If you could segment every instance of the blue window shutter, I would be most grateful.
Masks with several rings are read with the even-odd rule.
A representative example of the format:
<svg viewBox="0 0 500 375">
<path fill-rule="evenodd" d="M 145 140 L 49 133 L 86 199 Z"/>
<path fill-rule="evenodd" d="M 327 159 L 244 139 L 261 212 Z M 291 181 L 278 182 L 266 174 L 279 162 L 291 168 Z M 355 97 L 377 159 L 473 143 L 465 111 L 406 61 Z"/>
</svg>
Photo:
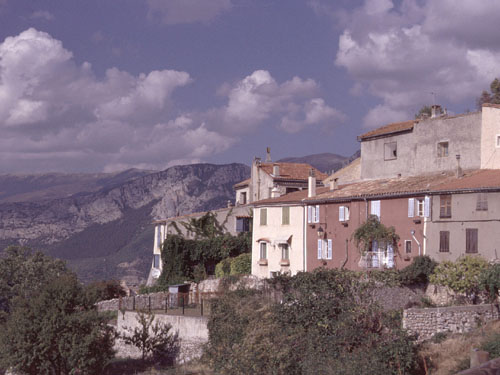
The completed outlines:
<svg viewBox="0 0 500 375">
<path fill-rule="evenodd" d="M 322 259 L 322 246 L 323 240 L 319 239 L 318 240 L 318 259 Z"/>
<path fill-rule="evenodd" d="M 430 197 L 428 196 L 426 196 L 424 202 L 424 216 L 426 217 L 430 217 Z"/>
<path fill-rule="evenodd" d="M 312 206 L 309 206 L 307 207 L 308 211 L 308 223 L 312 223 L 313 222 L 312 217 Z"/>
<path fill-rule="evenodd" d="M 319 207 L 321 206 L 317 205 L 316 206 L 316 223 L 319 223 L 320 221 L 320 211 Z"/>
<path fill-rule="evenodd" d="M 345 207 L 343 206 L 339 206 L 339 221 L 343 222 L 344 220 L 345 222 Z"/>
<path fill-rule="evenodd" d="M 413 198 L 409 198 L 408 201 L 408 217 L 414 217 L 415 201 L 415 199 Z"/>
<path fill-rule="evenodd" d="M 328 239 L 328 244 L 327 259 L 332 259 L 332 239 Z"/>
</svg>

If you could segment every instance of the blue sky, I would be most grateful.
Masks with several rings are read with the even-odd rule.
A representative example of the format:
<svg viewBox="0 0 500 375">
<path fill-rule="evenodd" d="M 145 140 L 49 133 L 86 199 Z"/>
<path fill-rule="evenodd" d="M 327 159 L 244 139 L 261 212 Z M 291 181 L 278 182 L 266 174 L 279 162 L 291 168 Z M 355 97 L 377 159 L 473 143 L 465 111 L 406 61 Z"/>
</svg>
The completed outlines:
<svg viewBox="0 0 500 375">
<path fill-rule="evenodd" d="M 351 155 L 359 148 L 356 136 L 370 129 L 390 122 L 411 119 L 421 106 L 436 101 L 453 114 L 475 109 L 475 99 L 500 72 L 499 2 L 495 0 L 401 0 L 330 1 L 324 0 L 78 0 L 52 1 L 0 0 L 0 173 L 57 171 L 70 172 L 114 171 L 132 167 L 162 170 L 171 165 L 198 162 L 250 162 L 253 156 L 264 156 L 266 145 L 271 147 L 273 159 L 324 152 Z"/>
</svg>

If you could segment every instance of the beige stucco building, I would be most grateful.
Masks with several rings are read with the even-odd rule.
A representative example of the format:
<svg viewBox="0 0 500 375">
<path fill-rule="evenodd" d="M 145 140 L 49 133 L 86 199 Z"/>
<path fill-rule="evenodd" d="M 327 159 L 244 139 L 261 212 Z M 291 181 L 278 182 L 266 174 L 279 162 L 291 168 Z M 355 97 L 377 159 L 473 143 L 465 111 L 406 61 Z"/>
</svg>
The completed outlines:
<svg viewBox="0 0 500 375">
<path fill-rule="evenodd" d="M 500 169 L 500 105 L 496 104 L 484 104 L 482 108 L 482 122 L 481 145 L 481 168 L 486 169 Z"/>
</svg>

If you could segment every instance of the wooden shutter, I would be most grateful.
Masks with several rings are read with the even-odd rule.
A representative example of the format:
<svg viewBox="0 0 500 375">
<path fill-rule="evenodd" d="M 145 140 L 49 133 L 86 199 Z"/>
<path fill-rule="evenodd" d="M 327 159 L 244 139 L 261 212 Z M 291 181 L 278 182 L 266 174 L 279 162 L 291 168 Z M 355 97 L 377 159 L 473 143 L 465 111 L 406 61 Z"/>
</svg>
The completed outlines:
<svg viewBox="0 0 500 375">
<path fill-rule="evenodd" d="M 394 266 L 394 252 L 393 247 L 392 245 L 388 245 L 387 250 L 387 267 L 389 268 L 393 268 Z"/>
<path fill-rule="evenodd" d="M 320 211 L 319 207 L 321 206 L 317 205 L 316 204 L 315 216 L 315 220 L 316 218 L 315 222 L 318 223 L 320 222 Z"/>
<path fill-rule="evenodd" d="M 317 248 L 318 252 L 318 259 L 322 259 L 322 248 L 323 240 L 319 239 L 318 240 L 318 250 Z"/>
<path fill-rule="evenodd" d="M 345 206 L 345 220 L 348 221 L 349 221 L 350 216 L 349 207 L 347 206 Z"/>
<path fill-rule="evenodd" d="M 440 231 L 440 238 L 439 251 L 442 252 L 449 252 L 449 231 Z"/>
<path fill-rule="evenodd" d="M 345 222 L 345 207 L 343 206 L 339 206 L 339 221 L 343 222 L 344 220 Z"/>
<path fill-rule="evenodd" d="M 380 214 L 381 216 L 380 209 L 380 200 L 376 200 L 378 201 L 371 201 L 371 213 L 372 215 L 376 215 L 379 219 L 380 221 Z"/>
<path fill-rule="evenodd" d="M 467 228 L 466 231 L 466 253 L 477 253 L 478 251 L 478 229 L 472 228 Z"/>
<path fill-rule="evenodd" d="M 287 225 L 290 224 L 290 207 L 286 206 L 287 207 L 282 207 L 282 223 L 283 225 Z"/>
<path fill-rule="evenodd" d="M 265 208 L 261 208 L 260 211 L 260 225 L 267 225 L 267 209 Z"/>
<path fill-rule="evenodd" d="M 332 239 L 328 239 L 327 246 L 328 246 L 327 255 L 327 259 L 332 259 Z"/>
<path fill-rule="evenodd" d="M 409 198 L 408 201 L 408 217 L 414 217 L 415 203 L 415 199 L 413 198 Z"/>
<path fill-rule="evenodd" d="M 308 213 L 308 223 L 312 223 L 313 222 L 312 215 L 312 206 L 309 206 L 307 207 L 308 211 L 307 209 Z"/>
<path fill-rule="evenodd" d="M 428 196 L 426 196 L 424 200 L 424 216 L 426 217 L 430 217 L 430 197 Z"/>
<path fill-rule="evenodd" d="M 241 218 L 237 218 L 236 221 L 236 231 L 239 232 L 243 232 L 243 219 Z"/>
</svg>

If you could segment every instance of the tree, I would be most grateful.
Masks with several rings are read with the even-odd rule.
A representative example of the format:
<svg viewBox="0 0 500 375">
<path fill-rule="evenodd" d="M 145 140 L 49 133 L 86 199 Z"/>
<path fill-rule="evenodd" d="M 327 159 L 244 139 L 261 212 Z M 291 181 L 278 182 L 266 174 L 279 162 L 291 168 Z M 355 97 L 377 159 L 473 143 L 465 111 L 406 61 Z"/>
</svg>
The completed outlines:
<svg viewBox="0 0 500 375">
<path fill-rule="evenodd" d="M 481 110 L 483 104 L 488 103 L 496 104 L 500 104 L 500 80 L 497 78 L 495 78 L 490 85 L 490 92 L 483 90 L 480 96 L 477 100 L 477 105 L 479 110 Z"/>
<path fill-rule="evenodd" d="M 241 275 L 250 274 L 251 272 L 251 254 L 249 253 L 244 253 L 232 259 L 230 266 L 230 275 Z"/>
<path fill-rule="evenodd" d="M 472 256 L 464 256 L 455 261 L 456 262 L 445 261 L 439 264 L 434 270 L 430 277 L 430 282 L 436 284 L 446 286 L 458 293 L 464 294 L 470 302 L 474 302 L 475 298 L 480 291 L 481 279 L 482 276 L 489 267 L 487 261 L 480 257 Z"/>
<path fill-rule="evenodd" d="M 354 240 L 356 245 L 362 254 L 368 251 L 371 251 L 373 241 L 377 241 L 379 249 L 381 247 L 387 249 L 388 245 L 393 245 L 399 241 L 399 235 L 396 234 L 394 227 L 387 227 L 381 223 L 377 216 L 373 215 L 370 215 L 366 222 L 356 229 L 353 235 Z"/>
<path fill-rule="evenodd" d="M 37 293 L 27 298 L 21 295 L 12 300 L 10 314 L 0 330 L 0 352 L 3 365 L 30 375 L 96 374 L 100 374 L 106 363 L 113 357 L 114 331 L 107 323 L 107 319 L 89 305 L 83 288 L 78 282 L 75 275 L 67 273 L 61 276 L 55 276 L 39 289 Z"/>
<path fill-rule="evenodd" d="M 430 117 L 432 112 L 431 110 L 431 106 L 425 105 L 423 105 L 415 115 L 415 119 L 419 119 L 420 118 L 424 115 L 426 115 L 429 117 Z"/>
<path fill-rule="evenodd" d="M 121 337 L 126 344 L 136 346 L 141 352 L 143 363 L 147 360 L 158 361 L 165 363 L 171 364 L 175 358 L 180 348 L 179 341 L 177 332 L 173 334 L 169 331 L 173 327 L 169 324 L 160 323 L 157 319 L 155 322 L 155 315 L 143 312 L 139 312 L 136 318 L 140 326 L 133 329 L 125 327 L 132 335 L 124 335 Z"/>
<path fill-rule="evenodd" d="M 96 281 L 88 284 L 85 290 L 90 303 L 92 304 L 96 303 L 100 301 L 112 299 L 126 296 L 126 292 L 117 280 L 104 280 L 100 281 Z"/>
</svg>

